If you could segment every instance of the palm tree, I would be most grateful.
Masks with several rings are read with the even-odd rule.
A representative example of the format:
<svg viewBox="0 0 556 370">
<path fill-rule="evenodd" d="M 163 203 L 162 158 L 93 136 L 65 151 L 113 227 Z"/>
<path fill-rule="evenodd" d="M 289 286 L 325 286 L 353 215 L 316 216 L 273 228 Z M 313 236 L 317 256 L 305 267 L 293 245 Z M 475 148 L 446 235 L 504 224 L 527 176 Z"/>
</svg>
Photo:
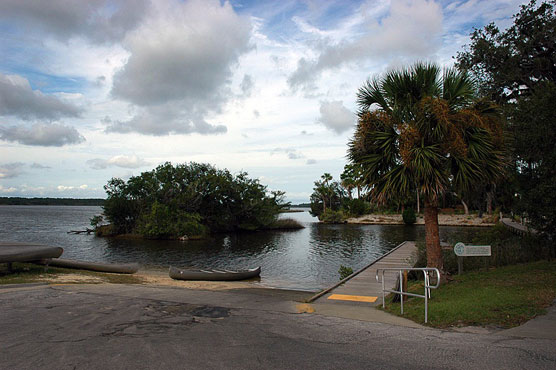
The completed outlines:
<svg viewBox="0 0 556 370">
<path fill-rule="evenodd" d="M 363 169 L 362 177 L 374 200 L 381 202 L 398 197 L 408 197 L 415 189 L 424 201 L 427 260 L 428 267 L 436 267 L 445 275 L 439 237 L 438 220 L 438 201 L 441 194 L 450 190 L 461 194 L 477 184 L 499 178 L 503 171 L 502 140 L 502 131 L 499 112 L 494 105 L 486 101 L 476 99 L 474 84 L 466 74 L 450 69 L 443 71 L 435 64 L 417 63 L 411 67 L 392 71 L 368 81 L 358 90 L 359 119 L 355 134 L 349 144 L 348 157 L 352 163 L 360 164 Z"/>
</svg>

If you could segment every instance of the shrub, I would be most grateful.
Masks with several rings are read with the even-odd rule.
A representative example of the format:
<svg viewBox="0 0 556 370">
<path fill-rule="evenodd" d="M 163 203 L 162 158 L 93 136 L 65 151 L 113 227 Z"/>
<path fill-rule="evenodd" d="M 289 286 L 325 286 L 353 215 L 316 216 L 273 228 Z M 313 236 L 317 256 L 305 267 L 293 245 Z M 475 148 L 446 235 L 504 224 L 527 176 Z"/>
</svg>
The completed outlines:
<svg viewBox="0 0 556 370">
<path fill-rule="evenodd" d="M 352 268 L 347 266 L 341 265 L 338 271 L 340 275 L 340 280 L 342 280 L 346 278 L 352 274 L 354 272 Z"/>
<path fill-rule="evenodd" d="M 326 211 L 319 216 L 319 220 L 325 223 L 344 223 L 344 222 L 346 218 L 343 212 L 341 211 L 336 211 L 329 209 L 326 210 Z"/>
<path fill-rule="evenodd" d="M 357 199 L 353 199 L 349 200 L 349 199 L 345 200 L 345 204 L 344 206 L 347 210 L 350 215 L 355 217 L 360 216 L 367 214 L 369 214 L 371 210 L 370 204 L 364 200 L 359 198 L 355 198 Z"/>
<path fill-rule="evenodd" d="M 464 257 L 464 271 L 476 270 L 490 266 L 494 267 L 531 262 L 551 257 L 550 243 L 546 240 L 534 235 L 519 236 L 512 233 L 502 225 L 500 224 L 482 232 L 469 243 L 476 245 L 491 245 L 491 256 L 487 257 Z M 456 274 L 458 270 L 457 257 L 452 249 L 443 249 L 444 267 L 446 272 L 452 274 Z M 416 267 L 426 267 L 427 261 L 425 243 L 417 242 L 418 252 Z"/>
<path fill-rule="evenodd" d="M 150 213 L 143 215 L 139 223 L 138 232 L 145 237 L 155 239 L 173 239 L 185 236 L 197 236 L 202 235 L 206 232 L 206 228 L 200 223 L 201 219 L 199 215 L 194 213 L 179 212 L 173 211 L 165 205 L 155 202 L 152 207 Z"/>
<path fill-rule="evenodd" d="M 406 225 L 413 225 L 416 221 L 416 216 L 414 211 L 413 208 L 407 208 L 403 211 L 402 216 L 403 220 Z"/>
</svg>

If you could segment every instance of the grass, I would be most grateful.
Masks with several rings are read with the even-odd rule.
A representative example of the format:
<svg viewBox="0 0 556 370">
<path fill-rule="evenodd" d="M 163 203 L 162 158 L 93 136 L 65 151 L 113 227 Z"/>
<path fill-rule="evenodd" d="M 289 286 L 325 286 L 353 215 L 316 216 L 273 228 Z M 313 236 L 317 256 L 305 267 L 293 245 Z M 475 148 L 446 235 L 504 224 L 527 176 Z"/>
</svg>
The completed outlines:
<svg viewBox="0 0 556 370">
<path fill-rule="evenodd" d="M 506 328 L 517 326 L 537 316 L 545 313 L 547 308 L 554 300 L 556 296 L 556 260 L 545 261 L 494 268 L 487 271 L 478 271 L 466 273 L 459 276 L 452 276 L 453 280 L 435 290 L 431 290 L 432 298 L 429 302 L 428 311 L 428 325 L 439 328 L 444 328 L 456 326 L 492 326 Z M 424 298 L 409 298 L 404 304 L 404 317 L 424 325 Z M 419 294 L 424 294 L 423 281 L 409 281 L 409 291 Z M 386 311 L 400 316 L 400 303 L 392 303 L 392 295 L 387 300 Z"/>
<path fill-rule="evenodd" d="M 64 281 L 67 276 L 69 283 L 102 283 L 125 284 L 139 284 L 144 283 L 142 279 L 133 275 L 127 274 L 117 274 L 103 273 L 83 270 L 49 267 L 46 273 L 44 266 L 25 263 L 13 263 L 12 272 L 8 272 L 6 268 L 0 268 L 0 286 L 6 284 L 16 284 L 46 282 L 56 282 L 56 280 Z M 70 275 L 78 275 L 84 280 L 80 281 L 72 281 Z"/>
</svg>

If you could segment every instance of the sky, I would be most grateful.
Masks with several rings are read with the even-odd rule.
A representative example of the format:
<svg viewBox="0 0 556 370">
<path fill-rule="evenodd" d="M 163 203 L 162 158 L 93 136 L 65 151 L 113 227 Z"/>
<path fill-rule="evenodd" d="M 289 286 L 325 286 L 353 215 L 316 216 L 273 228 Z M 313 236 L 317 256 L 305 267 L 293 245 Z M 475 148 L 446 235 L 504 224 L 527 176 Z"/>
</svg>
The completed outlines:
<svg viewBox="0 0 556 370">
<path fill-rule="evenodd" d="M 0 196 L 105 198 L 104 186 L 111 177 L 128 179 L 167 161 L 174 163 L 202 162 L 236 173 L 244 171 L 272 190 L 286 191 L 286 199 L 294 203 L 308 202 L 315 181 L 326 171 L 337 179 L 347 162 L 346 151 L 356 123 L 356 92 L 368 78 L 417 61 L 433 62 L 445 67 L 453 65 L 453 58 L 468 42 L 471 31 L 494 21 L 502 29 L 509 26 L 522 1 L 506 0 L 378 0 L 372 1 L 320 0 L 292 1 L 146 0 L 0 0 L 0 182 Z"/>
</svg>

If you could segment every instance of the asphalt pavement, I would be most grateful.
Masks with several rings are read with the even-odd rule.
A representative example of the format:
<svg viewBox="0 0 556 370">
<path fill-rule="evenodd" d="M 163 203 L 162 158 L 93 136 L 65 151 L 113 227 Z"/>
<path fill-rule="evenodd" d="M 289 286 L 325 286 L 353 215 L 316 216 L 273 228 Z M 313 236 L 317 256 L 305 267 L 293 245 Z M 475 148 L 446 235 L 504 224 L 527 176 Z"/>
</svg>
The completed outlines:
<svg viewBox="0 0 556 370">
<path fill-rule="evenodd" d="M 327 313 L 323 307 L 302 304 L 308 293 L 257 288 L 222 291 L 210 291 L 134 285 L 35 285 L 9 288 L 0 287 L 0 369 L 372 369 L 376 368 L 433 369 L 556 369 L 556 341 L 552 339 L 532 338 L 494 334 L 461 333 L 420 327 L 409 327 L 399 323 L 372 322 L 372 315 L 365 315 L 371 307 L 340 311 L 337 307 Z"/>
</svg>

